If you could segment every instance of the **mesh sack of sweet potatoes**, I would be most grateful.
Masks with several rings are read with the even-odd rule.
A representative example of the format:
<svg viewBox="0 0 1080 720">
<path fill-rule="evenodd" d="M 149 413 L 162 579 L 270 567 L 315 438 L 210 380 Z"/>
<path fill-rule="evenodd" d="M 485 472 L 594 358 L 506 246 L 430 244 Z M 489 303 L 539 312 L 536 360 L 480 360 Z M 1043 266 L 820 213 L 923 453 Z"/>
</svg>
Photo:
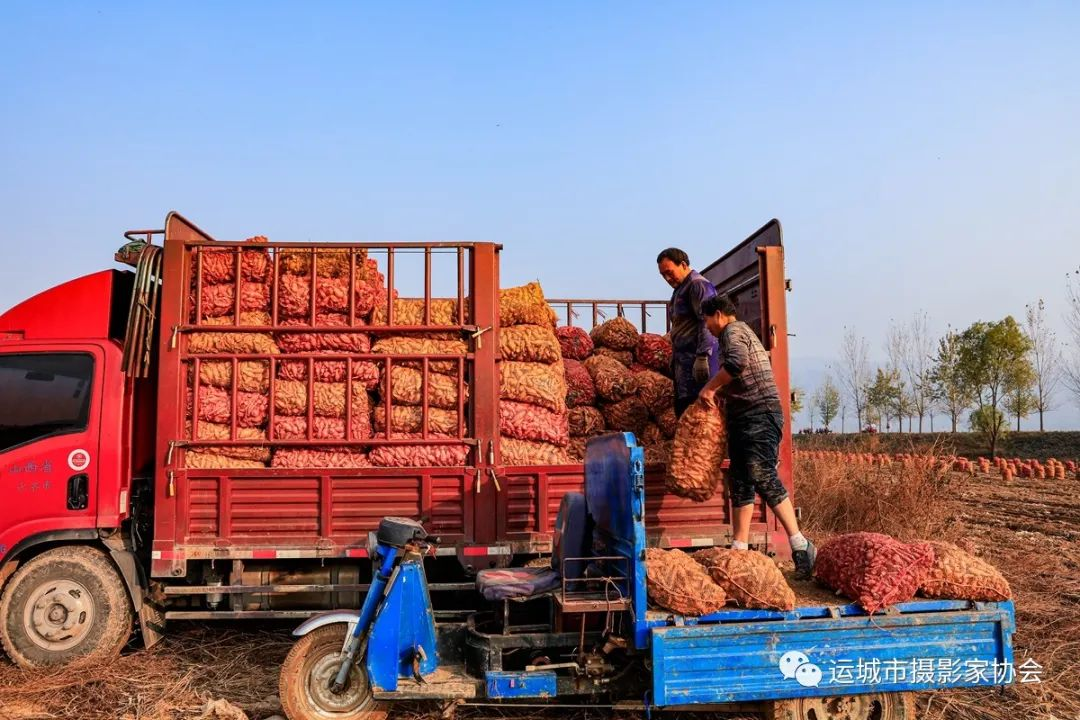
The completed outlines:
<svg viewBox="0 0 1080 720">
<path fill-rule="evenodd" d="M 666 409 L 661 413 L 655 417 L 656 424 L 667 439 L 673 440 L 677 432 L 678 420 L 673 407 Z"/>
<path fill-rule="evenodd" d="M 668 492 L 696 501 L 705 501 L 713 496 L 721 478 L 721 465 L 727 454 L 727 438 L 725 421 L 720 411 L 699 400 L 693 403 L 679 419 L 665 476 L 665 486 Z"/>
<path fill-rule="evenodd" d="M 220 441 L 233 439 L 242 440 L 264 441 L 267 439 L 265 431 L 259 428 L 238 427 L 236 437 L 232 439 L 230 425 L 201 421 L 198 425 L 198 440 L 211 440 Z M 240 459 L 262 462 L 270 462 L 270 449 L 266 446 L 228 446 L 224 445 L 202 446 L 193 443 L 189 448 L 198 448 L 194 451 Z M 185 440 L 194 441 L 192 424 L 189 419 L 186 423 L 186 429 Z"/>
<path fill-rule="evenodd" d="M 309 401 L 308 392 L 308 382 L 302 381 L 278 380 L 275 386 L 275 412 L 280 415 L 307 416 L 309 402 L 314 406 L 314 416 L 344 418 L 346 407 L 346 383 L 326 383 L 314 382 L 312 397 Z M 354 382 L 351 387 L 352 401 L 351 413 L 353 417 L 366 416 L 370 415 L 370 403 L 368 394 L 361 383 Z"/>
<path fill-rule="evenodd" d="M 551 328 L 535 325 L 516 325 L 518 326 L 500 328 L 500 355 L 503 360 L 546 363 L 550 364 L 559 362 L 562 358 L 561 348 L 557 338 Z"/>
<path fill-rule="evenodd" d="M 649 598 L 657 605 L 676 614 L 691 616 L 701 616 L 720 611 L 728 600 L 723 588 L 716 584 L 704 567 L 684 552 L 677 549 L 668 550 L 650 548 L 645 551 L 646 585 Z"/>
<path fill-rule="evenodd" d="M 269 391 L 269 363 L 265 361 L 239 361 L 237 364 L 239 379 L 238 389 L 245 392 L 264 393 Z M 233 362 L 225 360 L 208 360 L 200 363 L 199 373 L 200 383 L 224 389 L 231 389 L 233 377 Z"/>
<path fill-rule="evenodd" d="M 666 410 L 674 408 L 674 383 L 670 378 L 651 370 L 645 370 L 636 374 L 637 381 L 638 395 L 652 416 L 657 417 L 663 414 Z"/>
<path fill-rule="evenodd" d="M 647 464 L 667 464 L 670 458 L 671 441 L 665 437 L 659 427 L 653 422 L 648 422 L 644 427 L 639 438 L 639 442 L 645 450 L 645 459 Z"/>
<path fill-rule="evenodd" d="M 617 350 L 610 348 L 599 346 L 594 349 L 594 355 L 607 357 L 615 360 L 628 369 L 635 365 L 633 353 L 630 351 Z"/>
<path fill-rule="evenodd" d="M 466 343 L 460 339 L 450 340 L 438 340 L 419 337 L 393 336 L 378 339 L 372 346 L 372 352 L 376 354 L 427 355 L 441 355 L 464 356 L 467 352 Z M 457 376 L 459 362 L 455 360 L 442 361 L 429 359 L 429 371 L 452 376 Z M 393 365 L 420 370 L 422 363 L 419 361 L 393 360 Z"/>
<path fill-rule="evenodd" d="M 939 541 L 928 541 L 934 552 L 934 561 L 919 588 L 919 594 L 931 598 L 994 602 L 1007 600 L 1013 597 L 1008 582 L 994 566 L 951 543 Z"/>
<path fill-rule="evenodd" d="M 281 249 L 277 252 L 279 268 L 284 272 L 296 275 L 310 275 L 312 264 L 314 260 L 318 277 L 347 278 L 352 266 L 358 281 L 365 281 L 379 272 L 376 260 L 367 258 L 367 250 L 362 248 L 299 248 L 297 249 Z"/>
<path fill-rule="evenodd" d="M 411 368 L 394 366 L 391 373 L 391 396 L 394 404 L 411 405 L 422 405 L 425 394 L 430 407 L 455 410 L 458 408 L 459 394 L 459 384 L 457 378 L 433 372 L 428 373 L 426 388 L 424 385 L 422 372 Z M 464 384 L 464 400 L 468 401 L 468 386 Z M 382 390 L 385 394 L 385 373 L 383 373 Z"/>
<path fill-rule="evenodd" d="M 500 430 L 504 438 L 550 443 L 564 448 L 570 440 L 567 413 L 557 413 L 540 406 L 503 399 L 500 403 Z"/>
<path fill-rule="evenodd" d="M 828 586 L 854 600 L 868 612 L 873 613 L 890 605 L 911 600 L 926 579 L 934 562 L 934 548 L 926 543 L 904 543 L 881 533 L 860 532 L 841 535 L 828 540 L 818 551 L 813 575 Z"/>
<path fill-rule="evenodd" d="M 796 600 L 794 592 L 773 560 L 765 555 L 756 551 L 710 548 L 693 554 L 694 559 L 703 565 L 715 582 L 723 588 L 728 597 L 742 607 L 756 609 L 766 609 L 789 611 L 795 608 Z"/>
<path fill-rule="evenodd" d="M 298 318 L 289 318 L 281 321 L 281 326 L 294 327 L 302 326 L 309 329 L 302 331 L 277 332 L 277 344 L 283 353 L 337 352 L 342 353 L 368 353 L 371 349 L 370 337 L 360 328 L 354 332 L 318 332 L 319 327 L 349 327 L 347 314 L 325 312 L 317 314 L 314 325 L 309 324 L 306 320 Z M 359 320 L 354 326 L 362 324 Z"/>
<path fill-rule="evenodd" d="M 195 322 L 205 324 L 208 319 L 220 317 L 233 318 L 236 304 L 236 284 L 231 282 L 210 284 L 204 283 L 198 295 L 200 313 Z M 242 280 L 240 284 L 240 312 L 264 312 L 270 309 L 270 284 L 252 282 Z M 191 306 L 195 305 L 195 292 L 191 293 Z"/>
<path fill-rule="evenodd" d="M 248 469 L 267 468 L 266 462 L 239 458 L 205 450 L 189 450 L 185 452 L 184 462 L 185 468 L 196 469 Z"/>
<path fill-rule="evenodd" d="M 285 317 L 298 318 L 311 318 L 311 289 L 312 283 L 310 274 L 304 275 L 283 274 L 278 279 L 278 306 L 280 314 Z M 346 314 L 350 312 L 349 295 L 349 282 L 347 277 L 317 277 L 315 284 L 315 314 L 330 312 Z M 353 288 L 354 302 L 351 310 L 356 318 L 367 318 L 380 303 L 385 303 L 386 288 L 366 282 L 355 282 Z"/>
<path fill-rule="evenodd" d="M 391 413 L 394 433 L 420 433 L 423 427 L 422 408 L 418 406 L 400 405 L 393 405 Z M 435 407 L 428 407 L 428 432 L 447 435 L 456 435 L 458 431 L 458 414 L 456 410 L 448 410 Z M 381 403 L 375 406 L 373 413 L 374 429 L 382 434 L 386 429 L 386 406 Z"/>
<path fill-rule="evenodd" d="M 196 330 L 191 332 L 188 338 L 188 352 L 192 354 L 279 354 L 279 349 L 270 332 L 237 332 Z M 272 322 L 269 314 L 262 312 L 248 312 L 241 315 L 240 325 L 251 327 L 269 326 Z M 209 318 L 203 321 L 202 326 L 225 326 L 236 325 L 229 316 L 219 318 Z"/>
<path fill-rule="evenodd" d="M 586 445 L 590 437 L 582 436 L 571 436 L 570 441 L 566 449 L 568 456 L 573 463 L 578 464 L 583 463 L 585 458 Z"/>
<path fill-rule="evenodd" d="M 642 431 L 649 420 L 648 409 L 637 395 L 632 395 L 613 403 L 602 403 L 601 409 L 607 428 L 614 432 L 631 432 L 640 437 Z"/>
<path fill-rule="evenodd" d="M 567 388 L 566 399 L 568 407 L 590 406 L 596 403 L 596 390 L 591 376 L 583 364 L 576 360 L 563 360 L 564 374 Z"/>
<path fill-rule="evenodd" d="M 630 321 L 623 317 L 616 317 L 593 328 L 591 335 L 593 341 L 596 346 L 617 350 L 633 352 L 638 344 L 640 334 L 638 330 Z"/>
<path fill-rule="evenodd" d="M 430 316 L 428 322 L 424 323 L 424 299 L 397 298 L 394 302 L 394 309 L 393 326 L 455 326 L 459 325 L 457 299 L 446 299 L 432 298 L 430 302 Z M 388 303 L 384 301 L 375 307 L 371 319 L 371 324 L 384 326 L 388 324 L 387 310 Z M 465 300 L 464 321 L 468 323 L 468 301 Z"/>
<path fill-rule="evenodd" d="M 573 407 L 568 410 L 568 424 L 571 435 L 584 436 L 592 436 L 604 433 L 607 428 L 603 414 L 599 409 L 589 406 Z"/>
<path fill-rule="evenodd" d="M 455 467 L 465 465 L 471 448 L 463 444 L 418 444 L 410 444 L 373 446 L 369 453 L 369 459 L 373 465 L 381 467 Z M 421 435 L 414 433 L 393 433 L 391 439 L 421 439 Z M 449 437 L 432 434 L 431 439 L 441 438 L 449 440 Z M 386 437 L 377 433 L 376 438 Z"/>
<path fill-rule="evenodd" d="M 343 383 L 347 372 L 347 363 L 343 360 L 317 360 L 312 363 L 316 382 Z M 354 360 L 352 364 L 352 379 L 362 385 L 368 391 L 378 388 L 381 373 L 379 366 L 373 362 Z M 308 376 L 308 361 L 303 358 L 293 360 L 283 360 L 278 363 L 278 377 L 285 380 L 306 381 Z M 314 354 L 340 354 L 333 351 L 322 351 Z"/>
<path fill-rule="evenodd" d="M 362 450 L 346 447 L 327 447 L 323 448 L 279 448 L 275 449 L 270 467 L 299 469 L 314 468 L 362 468 L 371 467 L 367 454 Z"/>
<path fill-rule="evenodd" d="M 587 331 L 580 327 L 574 326 L 561 326 L 556 329 L 556 335 L 559 341 L 562 355 L 564 359 L 572 359 L 584 362 L 594 351 L 594 344 L 591 337 Z"/>
<path fill-rule="evenodd" d="M 651 333 L 642 333 L 635 349 L 635 357 L 637 362 L 652 370 L 665 374 L 670 374 L 673 350 L 670 341 L 664 336 Z"/>
<path fill-rule="evenodd" d="M 636 377 L 624 366 L 617 361 L 609 357 L 594 355 L 585 360 L 584 365 L 592 378 L 598 398 L 612 402 L 618 401 L 635 392 L 637 385 Z"/>
<path fill-rule="evenodd" d="M 499 363 L 500 375 L 500 397 L 505 400 L 512 400 L 541 406 L 557 413 L 565 413 L 567 386 L 562 363 L 549 364 L 525 362 L 506 361 Z"/>
<path fill-rule="evenodd" d="M 523 286 L 504 289 L 500 290 L 500 327 L 505 328 L 517 325 L 536 325 L 554 329 L 556 322 L 556 315 L 545 299 L 540 283 L 532 282 Z"/>
<path fill-rule="evenodd" d="M 255 249 L 215 248 L 201 247 L 197 251 L 201 255 L 201 277 L 204 283 L 215 284 L 235 282 L 237 257 L 241 258 L 241 278 L 246 281 L 264 283 L 269 280 L 272 264 L 269 252 L 264 248 Z M 265 244 L 268 239 L 264 236 L 256 236 L 247 239 L 243 242 L 256 245 Z"/>
<path fill-rule="evenodd" d="M 232 392 L 224 389 L 205 385 L 199 385 L 199 409 L 198 416 L 200 421 L 222 424 L 231 424 L 232 416 Z M 268 416 L 269 398 L 266 394 L 237 391 L 237 423 L 239 427 L 258 427 L 265 424 Z M 190 388 L 187 393 L 186 406 L 186 417 L 191 418 L 194 414 L 194 396 Z"/>
<path fill-rule="evenodd" d="M 536 442 L 512 438 L 504 436 L 500 439 L 501 460 L 503 465 L 567 465 L 573 462 L 564 447 L 545 442 Z"/>
<path fill-rule="evenodd" d="M 314 416 L 311 439 L 322 440 L 341 440 L 360 441 L 370 439 L 372 435 L 371 418 L 366 414 L 359 414 L 352 417 L 351 431 L 348 437 L 345 436 L 345 418 Z M 308 440 L 308 418 L 304 416 L 296 416 L 276 415 L 272 425 L 272 435 L 275 440 Z"/>
</svg>

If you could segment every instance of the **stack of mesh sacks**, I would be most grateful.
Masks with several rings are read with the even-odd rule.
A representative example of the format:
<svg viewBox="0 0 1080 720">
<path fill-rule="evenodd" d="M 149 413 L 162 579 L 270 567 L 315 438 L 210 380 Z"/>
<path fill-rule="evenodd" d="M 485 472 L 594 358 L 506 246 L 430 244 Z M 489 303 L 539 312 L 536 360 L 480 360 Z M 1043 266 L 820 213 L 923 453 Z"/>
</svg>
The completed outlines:
<svg viewBox="0 0 1080 720">
<path fill-rule="evenodd" d="M 564 358 L 571 439 L 569 449 L 572 459 L 583 462 L 585 445 L 589 439 L 607 432 L 633 432 L 644 449 L 647 464 L 665 464 L 670 453 L 671 442 L 677 425 L 674 412 L 674 387 L 670 377 L 671 345 L 664 336 L 640 332 L 627 319 L 618 317 L 595 327 L 591 334 L 578 327 L 559 327 L 557 333 Z"/>
<path fill-rule="evenodd" d="M 382 367 L 380 386 L 381 401 L 374 406 L 375 437 L 397 440 L 422 439 L 424 432 L 424 400 L 426 394 L 428 439 L 444 440 L 457 436 L 461 411 L 466 407 L 468 384 L 461 385 L 466 395 L 459 397 L 459 362 L 455 360 L 429 360 L 425 387 L 423 360 L 393 362 L 387 379 L 386 365 Z M 424 299 L 394 299 L 393 318 L 388 318 L 388 306 L 376 307 L 371 325 L 386 326 L 391 319 L 394 326 L 447 326 L 447 332 L 415 332 L 396 335 L 379 335 L 371 350 L 377 354 L 434 354 L 463 357 L 468 349 L 459 332 L 449 329 L 459 325 L 456 299 L 432 298 L 426 319 Z M 371 464 L 383 467 L 414 467 L 459 466 L 466 463 L 469 450 L 463 443 L 417 444 L 375 446 L 370 453 Z M 391 398 L 388 419 L 387 396 Z"/>
<path fill-rule="evenodd" d="M 505 465 L 563 465 L 573 463 L 566 449 L 570 441 L 567 408 L 567 387 L 560 343 L 555 331 L 556 317 L 546 301 L 538 282 L 500 291 L 500 434 L 501 461 Z"/>
<path fill-rule="evenodd" d="M 379 365 L 366 361 L 353 360 L 350 377 L 346 358 L 316 360 L 312 357 L 370 353 L 372 340 L 367 332 L 317 332 L 318 327 L 366 327 L 376 306 L 386 304 L 387 289 L 376 262 L 359 249 L 279 250 L 277 288 L 279 325 L 299 328 L 277 333 L 276 341 L 282 353 L 302 356 L 279 362 L 274 401 L 275 417 L 271 435 L 274 440 L 307 440 L 310 414 L 311 438 L 317 440 L 363 441 L 371 439 L 371 391 L 376 389 L 379 378 Z M 358 446 L 278 447 L 273 451 L 272 466 L 286 468 L 323 467 L 356 468 L 369 466 L 368 452 Z M 308 394 L 309 371 L 314 374 L 311 398 Z M 349 298 L 350 272 L 353 276 L 353 298 Z"/>
<path fill-rule="evenodd" d="M 210 328 L 226 326 L 270 326 L 270 288 L 272 261 L 267 250 L 259 246 L 239 251 L 203 249 L 197 257 L 193 251 L 189 261 L 200 269 L 201 287 L 191 286 L 191 322 Z M 196 444 L 198 440 L 230 440 L 233 409 L 233 366 L 230 360 L 207 360 L 199 364 L 198 423 L 192 422 L 195 411 L 195 376 L 194 363 L 189 370 L 186 403 L 185 440 Z M 237 364 L 236 412 L 238 425 L 236 439 L 266 441 L 269 403 L 269 370 L 267 361 L 244 361 Z M 192 333 L 187 350 L 193 354 L 277 354 L 279 349 L 271 333 L 233 332 L 209 329 Z M 192 443 L 185 455 L 186 466 L 196 468 L 265 467 L 272 457 L 268 446 L 200 446 Z M 266 237 L 250 237 L 246 242 L 256 246 L 265 244 Z M 239 287 L 239 319 L 237 313 L 237 264 L 240 268 Z"/>
</svg>

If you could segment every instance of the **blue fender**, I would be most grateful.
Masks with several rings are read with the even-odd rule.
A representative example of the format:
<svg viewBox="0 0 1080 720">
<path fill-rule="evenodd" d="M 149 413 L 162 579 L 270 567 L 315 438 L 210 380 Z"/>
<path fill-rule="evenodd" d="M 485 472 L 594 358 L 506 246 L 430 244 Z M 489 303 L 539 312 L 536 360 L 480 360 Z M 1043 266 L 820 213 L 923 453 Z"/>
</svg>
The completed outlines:
<svg viewBox="0 0 1080 720">
<path fill-rule="evenodd" d="M 350 637 L 358 619 L 356 611 L 346 611 L 338 610 L 320 613 L 309 618 L 293 631 L 294 636 L 301 637 L 321 627 L 339 623 L 346 623 L 346 636 Z"/>
</svg>

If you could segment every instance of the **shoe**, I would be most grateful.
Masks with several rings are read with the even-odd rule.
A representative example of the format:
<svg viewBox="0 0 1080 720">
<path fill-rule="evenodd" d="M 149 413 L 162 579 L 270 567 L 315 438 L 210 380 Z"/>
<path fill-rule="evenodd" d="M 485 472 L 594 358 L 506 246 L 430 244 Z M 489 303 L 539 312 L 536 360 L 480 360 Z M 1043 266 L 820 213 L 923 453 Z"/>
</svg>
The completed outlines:
<svg viewBox="0 0 1080 720">
<path fill-rule="evenodd" d="M 802 550 L 793 550 L 792 555 L 796 571 L 796 577 L 806 580 L 811 579 L 816 558 L 816 546 L 809 540 L 806 549 Z"/>
</svg>

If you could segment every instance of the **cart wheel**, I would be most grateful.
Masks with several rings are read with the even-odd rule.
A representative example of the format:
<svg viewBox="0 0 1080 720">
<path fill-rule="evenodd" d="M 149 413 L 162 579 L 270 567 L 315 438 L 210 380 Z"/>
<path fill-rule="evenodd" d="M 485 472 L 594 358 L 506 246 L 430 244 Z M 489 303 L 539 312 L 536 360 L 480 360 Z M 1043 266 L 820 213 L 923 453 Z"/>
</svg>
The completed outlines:
<svg viewBox="0 0 1080 720">
<path fill-rule="evenodd" d="M 351 669 L 344 690 L 338 694 L 333 693 L 330 687 L 338 671 L 347 629 L 345 624 L 340 623 L 319 628 L 304 636 L 295 644 L 286 657 L 279 676 L 279 694 L 286 716 L 291 720 L 380 720 L 386 717 L 385 707 L 374 700 L 366 674 L 361 667 L 354 665 Z"/>
<path fill-rule="evenodd" d="M 778 701 L 766 705 L 766 720 L 915 720 L 914 699 L 911 693 L 879 693 L 856 695 L 815 698 L 803 698 Z"/>
</svg>

